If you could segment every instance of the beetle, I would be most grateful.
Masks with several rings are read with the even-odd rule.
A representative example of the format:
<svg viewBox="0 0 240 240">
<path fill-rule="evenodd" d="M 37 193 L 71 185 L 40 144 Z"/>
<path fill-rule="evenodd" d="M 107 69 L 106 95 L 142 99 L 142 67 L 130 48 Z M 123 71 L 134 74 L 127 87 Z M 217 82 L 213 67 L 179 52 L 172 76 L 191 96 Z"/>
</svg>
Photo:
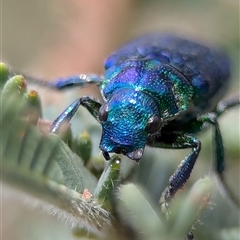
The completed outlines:
<svg viewBox="0 0 240 240">
<path fill-rule="evenodd" d="M 180 149 L 191 148 L 190 152 L 181 163 L 175 173 L 170 177 L 169 184 L 164 194 L 164 202 L 170 202 L 176 192 L 184 186 L 190 175 L 201 149 L 201 143 L 195 134 L 212 125 L 213 129 L 214 169 L 223 181 L 224 163 L 224 149 L 220 129 L 218 123 L 218 117 L 228 109 L 240 103 L 240 97 L 231 98 L 224 101 L 220 101 L 226 91 L 230 81 L 230 62 L 227 56 L 218 49 L 208 47 L 194 41 L 185 39 L 171 34 L 154 33 L 141 36 L 129 42 L 108 57 L 105 63 L 105 72 L 104 76 L 82 74 L 58 79 L 54 82 L 42 81 L 38 79 L 31 80 L 59 90 L 77 86 L 84 87 L 90 84 L 97 84 L 103 97 L 103 104 L 89 96 L 80 97 L 71 104 L 56 118 L 51 127 L 51 132 L 56 132 L 64 121 L 70 121 L 80 105 L 84 106 L 102 126 L 102 136 L 99 146 L 106 160 L 110 160 L 109 153 L 113 152 L 124 155 L 138 162 L 143 155 L 145 146 L 160 148 Z"/>
</svg>

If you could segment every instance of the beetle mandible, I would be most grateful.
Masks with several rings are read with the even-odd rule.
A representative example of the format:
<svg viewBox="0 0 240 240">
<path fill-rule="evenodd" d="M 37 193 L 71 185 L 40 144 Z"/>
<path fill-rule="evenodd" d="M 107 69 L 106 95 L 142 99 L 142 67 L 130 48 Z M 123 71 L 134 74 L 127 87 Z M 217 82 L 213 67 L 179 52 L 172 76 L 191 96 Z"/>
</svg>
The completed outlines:
<svg viewBox="0 0 240 240">
<path fill-rule="evenodd" d="M 240 103 L 239 96 L 225 101 L 219 102 L 226 91 L 230 81 L 230 62 L 227 56 L 217 49 L 208 47 L 193 41 L 169 34 L 152 33 L 147 35 L 141 36 L 128 43 L 107 58 L 105 65 L 105 76 L 83 74 L 59 79 L 52 83 L 35 79 L 31 79 L 52 88 L 61 89 L 78 86 L 84 87 L 90 84 L 97 84 L 104 100 L 103 105 L 89 96 L 79 98 L 64 110 L 51 126 L 51 132 L 56 132 L 64 121 L 69 121 L 82 104 L 102 126 L 102 133 L 100 148 L 106 160 L 110 158 L 108 154 L 112 152 L 124 154 L 129 158 L 138 161 L 142 158 L 145 146 L 176 149 L 191 148 L 190 153 L 181 163 L 176 171 L 171 177 L 164 196 L 166 202 L 170 201 L 178 190 L 182 187 L 188 179 L 201 149 L 201 141 L 193 135 L 211 125 L 213 126 L 214 168 L 217 174 L 222 178 L 224 169 L 224 151 L 221 134 L 217 120 L 220 115 L 228 109 Z"/>
</svg>

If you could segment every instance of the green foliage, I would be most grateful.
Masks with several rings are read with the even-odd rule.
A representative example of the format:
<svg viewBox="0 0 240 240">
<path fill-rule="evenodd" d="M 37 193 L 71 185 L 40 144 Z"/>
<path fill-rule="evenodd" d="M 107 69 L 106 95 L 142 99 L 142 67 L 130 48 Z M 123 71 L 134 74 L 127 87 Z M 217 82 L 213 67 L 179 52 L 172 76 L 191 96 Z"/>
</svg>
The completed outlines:
<svg viewBox="0 0 240 240">
<path fill-rule="evenodd" d="M 41 102 L 37 92 L 34 96 L 27 92 L 26 82 L 22 76 L 6 77 L 3 79 L 9 79 L 3 87 L 1 95 L 0 114 L 1 112 L 0 125 L 1 129 L 0 150 L 1 161 L 0 168 L 1 178 L 3 182 L 33 197 L 33 202 L 37 199 L 43 203 L 43 207 L 48 213 L 63 216 L 73 227 L 73 235 L 79 239 L 153 239 L 185 239 L 189 230 L 200 239 L 236 239 L 239 232 L 238 224 L 230 224 L 220 231 L 207 223 L 204 229 L 197 223 L 205 213 L 211 201 L 211 193 L 214 193 L 213 183 L 210 177 L 206 177 L 197 181 L 190 191 L 185 190 L 178 194 L 170 206 L 160 206 L 158 201 L 172 171 L 167 165 L 159 165 L 159 156 L 147 151 L 145 157 L 139 165 L 127 159 L 120 159 L 118 155 L 113 155 L 110 161 L 106 163 L 103 170 L 103 160 L 100 156 L 96 156 L 93 150 L 91 136 L 85 133 L 74 139 L 69 126 L 57 135 L 48 133 L 45 128 L 49 128 L 49 122 L 41 119 L 42 115 Z M 0 70 L 4 75 L 7 69 Z M 165 214 L 169 217 L 167 221 Z"/>
</svg>

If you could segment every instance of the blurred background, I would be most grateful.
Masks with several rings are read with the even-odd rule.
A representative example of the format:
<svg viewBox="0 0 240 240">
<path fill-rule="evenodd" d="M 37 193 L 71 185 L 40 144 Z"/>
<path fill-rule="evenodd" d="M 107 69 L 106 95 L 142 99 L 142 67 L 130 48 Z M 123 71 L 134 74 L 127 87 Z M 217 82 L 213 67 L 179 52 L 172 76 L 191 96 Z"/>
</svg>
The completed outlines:
<svg viewBox="0 0 240 240">
<path fill-rule="evenodd" d="M 2 0 L 1 11 L 1 60 L 9 64 L 15 73 L 22 72 L 38 77 L 51 80 L 60 76 L 82 73 L 104 73 L 104 61 L 111 52 L 115 50 L 126 41 L 143 33 L 155 31 L 172 32 L 191 39 L 222 47 L 224 51 L 228 53 L 232 61 L 232 83 L 228 95 L 239 93 L 239 1 L 233 0 L 204 0 L 200 1 L 184 0 L 147 0 L 104 0 L 100 1 L 88 0 L 44 0 L 40 1 L 22 0 Z M 4 240 L 39 239 L 74 239 L 67 226 L 55 219 L 22 207 L 18 200 L 3 196 L 1 212 L 2 220 L 2 236 Z M 156 150 L 148 149 L 149 155 L 156 156 L 140 164 L 140 170 L 135 175 L 135 180 L 141 184 L 145 181 L 145 186 L 153 196 L 154 189 L 166 186 L 168 178 L 180 162 L 189 151 Z M 239 148 L 240 144 L 239 139 L 239 109 L 237 108 L 222 117 L 220 123 L 226 148 L 227 168 L 227 179 L 239 198 Z M 228 227 L 239 226 L 239 212 L 216 190 L 213 207 L 204 213 L 203 226 L 199 223 L 198 228 L 209 229 L 215 228 L 222 229 Z M 99 91 L 94 87 L 81 90 L 76 90 L 62 94 L 56 92 L 50 94 L 49 90 L 43 89 L 41 91 L 47 117 L 52 120 L 76 97 L 83 94 L 99 96 Z M 189 185 L 209 172 L 212 157 L 211 146 L 211 131 L 207 131 L 199 137 L 203 142 L 201 155 L 193 171 Z M 147 177 L 144 170 L 147 165 L 151 167 L 151 172 L 147 172 Z M 95 148 L 97 153 L 97 143 L 100 137 L 96 141 Z M 52 227 L 46 232 L 47 225 Z M 79 125 L 76 120 L 73 125 Z M 160 193 L 155 193 L 157 199 Z"/>
</svg>

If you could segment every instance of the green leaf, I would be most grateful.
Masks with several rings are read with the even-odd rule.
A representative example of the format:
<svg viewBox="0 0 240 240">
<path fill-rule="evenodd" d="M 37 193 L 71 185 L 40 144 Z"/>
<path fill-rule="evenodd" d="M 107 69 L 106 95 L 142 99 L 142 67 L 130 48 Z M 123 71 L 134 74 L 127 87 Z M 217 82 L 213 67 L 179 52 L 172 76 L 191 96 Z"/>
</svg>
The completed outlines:
<svg viewBox="0 0 240 240">
<path fill-rule="evenodd" d="M 51 134 L 44 135 L 34 126 L 30 125 L 16 117 L 19 110 L 17 106 L 12 104 L 11 98 L 8 99 L 0 107 L 1 116 L 0 121 L 1 132 L 0 145 L 0 152 L 1 160 L 0 169 L 1 179 L 8 184 L 29 194 L 45 203 L 50 204 L 56 209 L 52 211 L 67 216 L 69 222 L 77 226 L 85 226 L 89 231 L 99 232 L 102 226 L 111 224 L 111 218 L 109 213 L 105 210 L 101 208 L 91 196 L 83 194 L 87 187 L 91 192 L 95 188 L 97 181 L 95 177 L 83 166 L 83 161 L 75 154 L 68 147 L 57 135 Z M 45 207 L 49 210 L 49 205 Z"/>
<path fill-rule="evenodd" d="M 96 188 L 94 192 L 94 196 L 100 201 L 104 201 L 109 200 L 114 190 L 118 184 L 119 176 L 120 172 L 120 168 L 121 160 L 118 155 L 113 155 L 106 165 L 106 166 L 99 180 Z"/>
<path fill-rule="evenodd" d="M 139 233 L 142 233 L 142 239 L 147 239 L 156 240 L 160 238 L 161 230 L 163 229 L 163 225 L 158 215 L 150 202 L 146 197 L 146 194 L 143 194 L 143 190 L 140 191 L 140 188 L 132 184 L 128 184 L 121 187 L 118 194 L 120 201 L 119 200 L 118 210 L 123 220 L 127 222 L 131 226 Z"/>
</svg>

